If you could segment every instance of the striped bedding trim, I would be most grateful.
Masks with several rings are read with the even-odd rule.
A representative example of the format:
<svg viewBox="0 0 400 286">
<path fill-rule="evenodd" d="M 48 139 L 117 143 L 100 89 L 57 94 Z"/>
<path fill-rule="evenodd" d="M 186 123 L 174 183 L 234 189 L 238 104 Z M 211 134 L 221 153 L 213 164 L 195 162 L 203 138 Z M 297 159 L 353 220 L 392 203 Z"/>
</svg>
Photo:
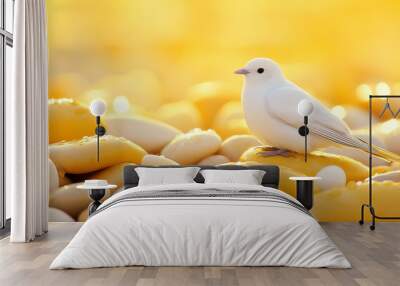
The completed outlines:
<svg viewBox="0 0 400 286">
<path fill-rule="evenodd" d="M 224 190 L 220 190 L 213 188 L 214 189 L 192 190 L 194 191 L 182 190 L 144 191 L 131 192 L 117 199 L 99 207 L 90 217 L 91 217 L 108 209 L 119 204 L 130 201 L 146 201 L 155 199 L 157 200 L 161 199 L 166 200 L 179 200 L 202 199 L 209 200 L 214 198 L 217 199 L 223 199 L 227 198 L 237 200 L 245 199 L 246 200 L 257 199 L 257 201 L 265 201 L 288 205 L 306 214 L 311 216 L 310 212 L 301 204 L 282 195 L 275 193 L 266 191 L 254 190 L 228 191 Z"/>
</svg>

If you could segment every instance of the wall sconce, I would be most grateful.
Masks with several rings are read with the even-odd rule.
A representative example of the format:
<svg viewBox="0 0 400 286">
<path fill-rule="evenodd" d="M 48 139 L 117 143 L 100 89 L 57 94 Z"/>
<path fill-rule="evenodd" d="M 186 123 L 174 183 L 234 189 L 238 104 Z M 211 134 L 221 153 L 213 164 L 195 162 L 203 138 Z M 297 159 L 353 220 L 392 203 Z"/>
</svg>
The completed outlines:
<svg viewBox="0 0 400 286">
<path fill-rule="evenodd" d="M 299 134 L 305 138 L 305 148 L 304 157 L 306 163 L 307 161 L 307 152 L 308 154 L 307 145 L 307 135 L 309 134 L 309 130 L 307 126 L 308 124 L 308 117 L 313 111 L 314 107 L 311 101 L 307 99 L 304 99 L 299 102 L 298 107 L 298 112 L 300 115 L 304 117 L 304 125 L 299 128 L 298 130 Z"/>
<path fill-rule="evenodd" d="M 101 116 L 105 114 L 106 109 L 106 105 L 104 101 L 102 100 L 95 100 L 91 102 L 90 107 L 90 111 L 92 115 L 96 117 L 96 125 L 95 133 L 97 136 L 97 160 L 99 163 L 100 149 L 100 137 L 106 134 L 106 130 L 101 124 Z"/>
</svg>

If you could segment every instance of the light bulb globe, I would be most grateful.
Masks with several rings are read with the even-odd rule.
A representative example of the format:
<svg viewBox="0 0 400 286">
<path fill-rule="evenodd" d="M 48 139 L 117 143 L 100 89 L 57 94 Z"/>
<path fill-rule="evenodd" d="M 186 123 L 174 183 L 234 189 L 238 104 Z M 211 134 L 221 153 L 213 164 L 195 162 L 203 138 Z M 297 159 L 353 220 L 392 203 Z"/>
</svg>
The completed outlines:
<svg viewBox="0 0 400 286">
<path fill-rule="evenodd" d="M 99 99 L 92 101 L 90 105 L 90 111 L 93 116 L 103 116 L 106 111 L 106 104 L 103 100 Z"/>
<path fill-rule="evenodd" d="M 304 99 L 300 101 L 298 105 L 298 113 L 302 116 L 309 116 L 313 111 L 314 107 L 312 102 L 311 101 L 307 99 Z"/>
</svg>

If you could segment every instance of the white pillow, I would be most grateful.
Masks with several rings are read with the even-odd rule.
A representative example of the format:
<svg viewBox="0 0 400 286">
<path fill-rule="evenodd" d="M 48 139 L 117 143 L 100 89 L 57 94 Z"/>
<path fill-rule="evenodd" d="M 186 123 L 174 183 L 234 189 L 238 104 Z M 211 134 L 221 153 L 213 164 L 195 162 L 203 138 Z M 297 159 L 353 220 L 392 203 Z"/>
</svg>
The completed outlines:
<svg viewBox="0 0 400 286">
<path fill-rule="evenodd" d="M 260 185 L 264 176 L 266 172 L 261 170 L 223 170 L 207 169 L 200 172 L 204 178 L 205 184 L 214 183 L 239 184 Z"/>
<path fill-rule="evenodd" d="M 197 167 L 173 168 L 156 168 L 137 167 L 135 170 L 139 177 L 139 181 L 138 186 L 154 185 L 175 184 L 195 183 L 194 179 L 201 168 Z"/>
</svg>

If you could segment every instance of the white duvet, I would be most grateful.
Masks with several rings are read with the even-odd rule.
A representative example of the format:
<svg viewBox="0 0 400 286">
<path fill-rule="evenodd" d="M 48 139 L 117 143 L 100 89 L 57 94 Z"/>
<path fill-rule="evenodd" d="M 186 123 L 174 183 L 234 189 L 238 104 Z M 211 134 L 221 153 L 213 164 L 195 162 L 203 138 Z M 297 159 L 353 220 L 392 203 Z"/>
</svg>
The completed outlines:
<svg viewBox="0 0 400 286">
<path fill-rule="evenodd" d="M 50 269 L 108 267 L 135 265 L 158 266 L 278 266 L 351 268 L 350 264 L 342 253 L 330 239 L 315 219 L 290 205 L 260 199 L 232 198 L 157 198 L 135 201 L 124 201 L 113 205 L 112 202 L 133 192 L 173 190 L 203 190 L 205 186 L 225 190 L 265 190 L 293 198 L 275 189 L 252 185 L 202 184 L 182 184 L 174 185 L 135 187 L 116 194 L 103 203 L 100 207 L 109 206 L 93 216 L 84 224 L 73 239 L 51 264 Z"/>
</svg>

